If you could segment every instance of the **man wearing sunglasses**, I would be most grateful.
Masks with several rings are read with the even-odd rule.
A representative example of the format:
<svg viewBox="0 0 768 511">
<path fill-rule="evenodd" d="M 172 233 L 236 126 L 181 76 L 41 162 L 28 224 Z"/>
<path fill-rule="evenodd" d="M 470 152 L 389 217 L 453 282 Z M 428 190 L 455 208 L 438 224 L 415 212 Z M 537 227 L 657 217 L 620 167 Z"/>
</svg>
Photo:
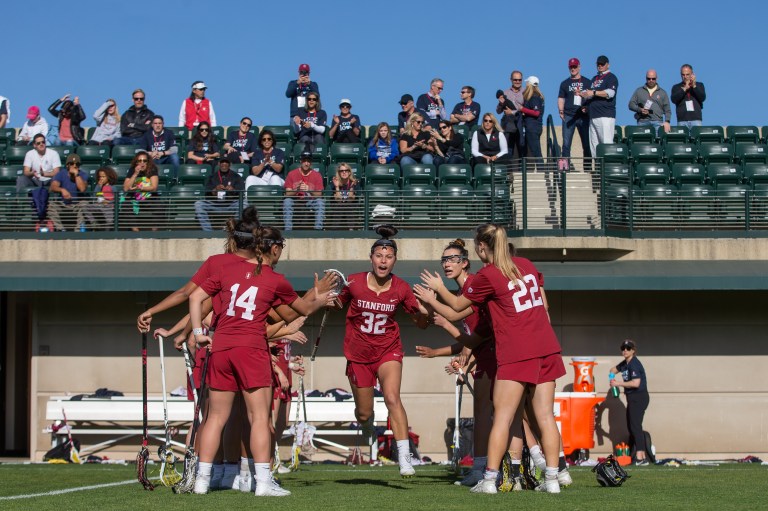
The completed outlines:
<svg viewBox="0 0 768 511">
<path fill-rule="evenodd" d="M 598 74 L 593 77 L 590 88 L 580 93 L 583 99 L 587 100 L 587 108 L 590 118 L 590 149 L 592 155 L 596 155 L 597 144 L 612 143 L 614 137 L 616 110 L 616 96 L 619 84 L 617 77 L 610 70 L 610 63 L 608 57 L 601 54 L 597 59 L 596 64 Z"/>
<path fill-rule="evenodd" d="M 410 115 L 414 113 L 415 109 L 415 104 L 412 95 L 408 94 L 403 94 L 400 99 L 399 103 L 402 111 L 398 113 L 398 136 L 403 134 L 405 131 L 405 127 Z"/>
<path fill-rule="evenodd" d="M 17 194 L 22 192 L 25 188 L 47 186 L 50 184 L 50 180 L 60 172 L 61 164 L 59 153 L 51 149 L 46 147 L 46 140 L 43 134 L 39 133 L 34 135 L 32 143 L 33 149 L 26 153 L 23 164 L 23 173 L 17 178 L 16 187 Z"/>
<path fill-rule="evenodd" d="M 171 164 L 173 167 L 173 178 L 175 178 L 178 172 L 178 168 L 180 164 L 180 160 L 174 134 L 172 132 L 164 130 L 164 118 L 159 115 L 154 115 L 152 119 L 151 128 L 142 138 L 142 142 L 139 145 L 148 152 L 150 156 L 156 164 Z"/>
<path fill-rule="evenodd" d="M 670 101 L 666 92 L 658 84 L 656 70 L 650 69 L 646 73 L 646 82 L 643 86 L 636 89 L 628 104 L 629 109 L 636 113 L 634 115 L 638 125 L 644 125 L 653 126 L 657 135 L 659 127 L 663 125 L 664 131 L 670 132 L 671 112 Z"/>
<path fill-rule="evenodd" d="M 481 111 L 481 107 L 478 103 L 474 101 L 475 94 L 475 90 L 472 86 L 464 85 L 460 91 L 460 96 L 462 101 L 456 104 L 450 116 L 450 123 L 455 124 L 471 126 L 477 126 Z"/>
<path fill-rule="evenodd" d="M 430 90 L 426 93 L 419 96 L 416 103 L 416 109 L 424 118 L 426 124 L 437 131 L 440 120 L 449 121 L 450 117 L 446 110 L 443 100 L 440 95 L 444 87 L 444 81 L 440 78 L 435 78 L 431 81 Z"/>
<path fill-rule="evenodd" d="M 589 142 L 589 117 L 582 105 L 583 99 L 579 93 L 589 88 L 591 84 L 590 80 L 582 76 L 580 72 L 580 60 L 574 57 L 568 60 L 569 77 L 561 82 L 558 95 L 558 108 L 560 117 L 562 121 L 562 158 L 569 158 L 571 154 L 571 149 L 574 133 L 578 130 L 584 158 L 591 157 Z"/>
<path fill-rule="evenodd" d="M 291 80 L 288 85 L 285 95 L 291 100 L 290 105 L 290 118 L 292 119 L 297 115 L 300 108 L 306 107 L 306 96 L 312 92 L 319 95 L 319 85 L 315 82 L 311 81 L 310 76 L 310 68 L 309 64 L 301 64 L 298 69 L 298 76 L 297 80 Z"/>
<path fill-rule="evenodd" d="M 123 114 L 120 121 L 121 127 L 121 137 L 114 140 L 115 145 L 141 145 L 143 136 L 150 130 L 152 120 L 155 114 L 145 105 L 146 97 L 143 89 L 135 89 L 132 95 L 133 104 Z"/>
<path fill-rule="evenodd" d="M 519 113 L 525 101 L 523 95 L 523 73 L 518 70 L 513 70 L 510 76 L 511 86 L 500 95 L 497 93 L 498 104 L 496 106 L 496 114 L 503 114 L 500 123 L 506 137 L 508 146 L 509 156 L 518 159 L 522 158 L 526 153 L 525 142 L 522 131 L 522 117 Z M 509 103 L 510 101 L 515 108 L 511 108 Z"/>
<path fill-rule="evenodd" d="M 80 169 L 81 163 L 80 157 L 76 154 L 70 154 L 66 161 L 66 168 L 59 171 L 51 181 L 50 188 L 51 193 L 60 193 L 60 200 L 56 200 L 56 196 L 51 196 L 48 206 L 48 216 L 57 231 L 62 231 L 74 228 L 76 221 L 76 209 L 80 199 L 86 196 L 88 174 Z"/>
</svg>

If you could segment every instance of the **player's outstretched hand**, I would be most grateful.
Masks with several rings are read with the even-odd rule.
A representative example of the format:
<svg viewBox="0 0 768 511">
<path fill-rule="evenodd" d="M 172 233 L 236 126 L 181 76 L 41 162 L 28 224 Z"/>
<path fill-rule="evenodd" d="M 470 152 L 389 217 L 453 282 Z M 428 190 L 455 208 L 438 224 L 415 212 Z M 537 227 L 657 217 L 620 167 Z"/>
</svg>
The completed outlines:
<svg viewBox="0 0 768 511">
<path fill-rule="evenodd" d="M 318 280 L 318 276 L 315 272 L 315 293 L 317 296 L 321 296 L 325 294 L 330 294 L 331 290 L 333 290 L 338 280 L 338 276 L 335 273 L 329 272 L 324 274 L 323 278 Z"/>
<path fill-rule="evenodd" d="M 159 337 L 167 338 L 171 336 L 168 330 L 163 328 L 158 328 L 153 331 L 153 336 L 156 340 Z"/>
<path fill-rule="evenodd" d="M 418 353 L 421 358 L 433 358 L 437 355 L 435 355 L 435 350 L 432 348 L 425 346 L 416 346 L 415 348 L 417 353 Z"/>
<path fill-rule="evenodd" d="M 421 301 L 427 304 L 433 304 L 436 299 L 436 295 L 434 291 L 428 287 L 420 284 L 416 284 L 413 288 L 414 295 Z"/>
<path fill-rule="evenodd" d="M 284 336 L 283 339 L 288 339 L 294 342 L 297 342 L 301 344 L 305 344 L 308 340 L 306 336 L 303 332 L 299 331 L 300 332 L 295 332 Z"/>
<path fill-rule="evenodd" d="M 152 315 L 149 311 L 145 311 L 139 315 L 137 319 L 137 327 L 140 333 L 149 333 L 152 319 Z"/>
<path fill-rule="evenodd" d="M 420 276 L 422 281 L 424 285 L 437 292 L 444 286 L 442 279 L 437 272 L 433 273 L 429 272 L 428 270 L 424 270 Z"/>
<path fill-rule="evenodd" d="M 292 334 L 300 331 L 304 324 L 307 318 L 306 316 L 301 316 L 286 325 L 286 329 Z"/>
</svg>

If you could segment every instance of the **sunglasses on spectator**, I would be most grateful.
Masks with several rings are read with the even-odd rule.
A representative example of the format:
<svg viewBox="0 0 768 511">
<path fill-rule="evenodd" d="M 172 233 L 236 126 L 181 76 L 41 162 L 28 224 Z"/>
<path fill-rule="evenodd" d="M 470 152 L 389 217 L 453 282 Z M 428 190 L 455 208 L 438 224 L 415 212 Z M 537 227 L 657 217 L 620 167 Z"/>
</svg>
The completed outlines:
<svg viewBox="0 0 768 511">
<path fill-rule="evenodd" d="M 247 127 L 251 127 L 253 125 L 250 123 L 246 122 L 242 122 L 241 124 Z"/>
<path fill-rule="evenodd" d="M 462 89 L 461 94 L 468 94 L 469 92 L 470 91 L 463 90 Z"/>
<path fill-rule="evenodd" d="M 143 97 L 133 97 L 133 100 L 136 101 L 144 101 L 145 98 Z"/>
<path fill-rule="evenodd" d="M 632 351 L 633 349 L 634 348 L 626 347 L 622 347 L 621 350 L 622 352 L 627 351 Z"/>
<path fill-rule="evenodd" d="M 339 172 L 351 172 L 351 169 L 349 168 L 341 168 L 340 167 Z"/>
<path fill-rule="evenodd" d="M 518 78 L 520 79 L 512 79 L 513 82 L 522 82 L 522 78 Z"/>
<path fill-rule="evenodd" d="M 79 163 L 71 162 L 66 164 L 68 165 L 66 166 L 80 167 L 80 165 Z"/>
<path fill-rule="evenodd" d="M 45 142 L 43 141 L 39 141 L 41 142 L 36 142 L 32 145 L 45 145 Z"/>
<path fill-rule="evenodd" d="M 655 77 L 646 77 L 646 80 L 651 81 L 655 81 L 658 79 Z"/>
<path fill-rule="evenodd" d="M 199 132 L 208 132 L 211 130 L 208 128 L 201 128 L 200 127 Z"/>
<path fill-rule="evenodd" d="M 423 121 L 421 120 L 415 120 L 414 119 L 413 124 L 423 124 Z"/>
<path fill-rule="evenodd" d="M 440 129 L 445 129 L 450 127 L 446 125 L 442 125 L 441 127 L 440 125 Z"/>
<path fill-rule="evenodd" d="M 494 121 L 491 119 L 483 119 L 483 122 L 486 123 L 491 123 Z"/>
<path fill-rule="evenodd" d="M 436 87 L 437 90 L 443 90 L 443 87 Z"/>
<path fill-rule="evenodd" d="M 569 66 L 569 69 L 575 69 L 579 67 L 580 66 Z"/>
<path fill-rule="evenodd" d="M 309 97 L 308 96 L 307 101 L 316 101 L 319 100 L 315 97 Z"/>
<path fill-rule="evenodd" d="M 264 137 L 263 136 L 262 141 L 271 141 L 274 139 L 271 137 Z"/>
<path fill-rule="evenodd" d="M 143 159 L 139 159 L 138 158 L 137 163 L 148 163 L 148 159 L 144 159 L 142 158 Z"/>
</svg>

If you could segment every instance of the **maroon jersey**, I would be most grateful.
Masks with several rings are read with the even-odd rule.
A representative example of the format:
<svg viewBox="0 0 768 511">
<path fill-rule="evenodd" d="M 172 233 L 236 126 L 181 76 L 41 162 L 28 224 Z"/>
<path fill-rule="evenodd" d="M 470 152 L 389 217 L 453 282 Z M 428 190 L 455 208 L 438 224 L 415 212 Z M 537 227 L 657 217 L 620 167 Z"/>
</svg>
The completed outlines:
<svg viewBox="0 0 768 511">
<path fill-rule="evenodd" d="M 541 291 L 543 280 L 534 265 L 526 258 L 514 257 L 512 259 L 523 277 L 513 282 L 506 278 L 495 265 L 487 265 L 479 271 L 471 281 L 464 282 L 463 294 L 475 303 L 486 303 L 492 319 L 498 365 L 541 357 L 560 352 L 561 349 L 550 323 L 544 304 Z"/>
<path fill-rule="evenodd" d="M 232 263 L 246 260 L 242 257 L 231 253 L 224 253 L 211 256 L 204 262 L 190 280 L 199 287 L 211 276 L 220 272 L 223 267 Z M 218 299 L 212 299 L 213 313 L 214 320 L 211 323 L 211 331 L 215 331 L 215 319 L 221 311 L 221 305 Z"/>
<path fill-rule="evenodd" d="M 419 312 L 419 304 L 409 285 L 393 274 L 390 289 L 378 294 L 370 289 L 367 282 L 368 272 L 362 272 L 349 276 L 349 284 L 338 297 L 342 304 L 350 304 L 346 318 L 346 329 L 344 343 L 344 354 L 349 361 L 360 363 L 375 363 L 385 354 L 395 351 L 402 351 L 399 327 L 395 319 L 396 310 L 401 303 L 406 313 L 414 314 Z"/>
<path fill-rule="evenodd" d="M 240 346 L 253 347 L 267 351 L 266 332 L 266 321 L 270 308 L 284 304 L 290 305 L 298 296 L 283 275 L 276 273 L 269 265 L 262 265 L 260 275 L 253 275 L 256 265 L 242 260 L 223 267 L 220 272 L 211 276 L 200 286 L 209 296 L 216 297 L 221 305 L 221 312 L 213 318 L 217 326 L 212 351 L 216 352 Z"/>
<path fill-rule="evenodd" d="M 496 359 L 492 325 L 491 319 L 487 307 L 483 304 L 477 304 L 473 303 L 471 307 L 474 312 L 462 321 L 462 325 L 466 334 L 476 333 L 481 337 L 490 339 L 473 348 L 472 352 L 476 360 L 477 366 L 481 368 L 496 367 L 497 363 Z M 474 278 L 474 274 L 469 274 L 465 281 L 464 286 L 471 286 L 471 283 Z M 458 294 L 461 295 L 461 289 Z"/>
</svg>

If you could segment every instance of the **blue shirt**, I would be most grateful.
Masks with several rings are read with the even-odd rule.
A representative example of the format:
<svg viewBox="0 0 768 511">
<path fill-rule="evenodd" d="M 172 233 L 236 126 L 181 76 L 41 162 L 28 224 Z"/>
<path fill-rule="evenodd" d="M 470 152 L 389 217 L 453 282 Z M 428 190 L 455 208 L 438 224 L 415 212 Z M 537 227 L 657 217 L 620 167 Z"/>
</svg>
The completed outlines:
<svg viewBox="0 0 768 511">
<path fill-rule="evenodd" d="M 71 195 L 74 198 L 85 196 L 86 192 L 80 192 L 77 188 L 76 182 L 72 180 L 67 169 L 61 169 L 52 179 L 52 181 L 58 181 L 61 188 L 67 190 Z M 84 182 L 87 182 L 88 178 L 88 174 L 84 171 L 80 170 L 79 175 Z M 69 200 L 63 200 L 67 204 L 72 202 Z"/>
<path fill-rule="evenodd" d="M 616 93 L 613 98 L 599 97 L 596 96 L 589 101 L 588 106 L 589 115 L 592 119 L 604 117 L 616 118 Z M 596 75 L 592 80 L 590 89 L 594 91 L 602 91 L 610 89 L 617 93 L 619 83 L 617 77 L 610 71 L 605 73 Z"/>
<path fill-rule="evenodd" d="M 647 392 L 647 386 L 645 370 L 642 364 L 636 357 L 633 357 L 629 362 L 623 361 L 616 366 L 618 371 L 621 373 L 623 381 L 628 382 L 636 379 L 640 379 L 640 386 L 637 388 L 631 388 L 625 387 L 624 390 L 625 394 L 632 394 L 638 392 Z"/>
</svg>

